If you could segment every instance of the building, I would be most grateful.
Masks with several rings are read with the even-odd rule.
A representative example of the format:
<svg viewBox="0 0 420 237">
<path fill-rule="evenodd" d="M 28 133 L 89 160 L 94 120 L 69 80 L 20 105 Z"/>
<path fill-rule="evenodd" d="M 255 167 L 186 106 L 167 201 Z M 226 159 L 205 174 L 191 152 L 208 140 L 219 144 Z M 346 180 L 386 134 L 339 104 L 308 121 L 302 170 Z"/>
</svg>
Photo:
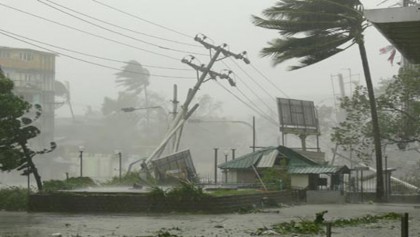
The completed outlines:
<svg viewBox="0 0 420 237">
<path fill-rule="evenodd" d="M 292 188 L 313 190 L 325 189 L 338 190 L 343 188 L 344 174 L 349 174 L 350 170 L 345 166 L 340 167 L 327 165 L 324 161 L 314 159 L 307 156 L 309 152 L 302 153 L 292 149 L 282 146 L 276 147 L 268 147 L 245 155 L 219 165 L 218 167 L 223 170 L 225 183 L 236 184 L 249 184 L 258 182 L 258 176 L 262 176 L 264 169 L 274 168 L 281 172 L 285 170 L 290 177 L 290 185 Z M 320 157 L 314 156 L 317 159 Z"/>
<path fill-rule="evenodd" d="M 13 81 L 15 85 L 15 93 L 32 104 L 38 104 L 42 106 L 42 114 L 40 119 L 33 124 L 41 130 L 41 134 L 34 140 L 34 145 L 40 148 L 49 147 L 49 143 L 54 139 L 54 93 L 55 71 L 55 54 L 29 49 L 2 47 L 0 47 L 0 65 L 5 75 Z"/>
<path fill-rule="evenodd" d="M 420 40 L 419 42 L 420 34 L 420 1 L 416 0 L 409 4 L 408 1 L 404 1 L 404 7 L 400 7 L 380 9 L 365 10 L 365 16 L 392 44 L 411 64 L 420 64 Z"/>
</svg>

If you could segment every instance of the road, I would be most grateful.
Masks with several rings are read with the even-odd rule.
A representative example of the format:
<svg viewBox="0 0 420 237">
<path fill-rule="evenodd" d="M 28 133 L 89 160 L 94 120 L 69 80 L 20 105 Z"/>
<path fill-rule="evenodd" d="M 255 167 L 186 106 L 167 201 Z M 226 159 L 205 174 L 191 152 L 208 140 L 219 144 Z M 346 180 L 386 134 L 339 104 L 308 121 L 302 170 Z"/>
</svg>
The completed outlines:
<svg viewBox="0 0 420 237">
<path fill-rule="evenodd" d="M 173 213 L 167 214 L 78 214 L 10 212 L 0 211 L 0 237 L 21 237 L 25 236 L 36 237 L 44 237 L 59 233 L 64 237 L 71 237 L 75 236 L 82 237 L 116 236 L 125 237 L 155 236 L 160 231 L 167 231 L 178 236 L 249 236 L 260 227 L 268 227 L 273 224 L 286 221 L 304 219 L 313 219 L 316 213 L 328 209 L 325 219 L 347 218 L 358 217 L 370 214 L 374 215 L 388 212 L 409 213 L 410 217 L 410 236 L 420 236 L 420 204 L 347 204 L 345 205 L 310 205 L 288 206 L 272 209 L 266 209 L 264 213 L 234 214 L 177 214 Z M 400 220 L 393 220 L 354 227 L 338 228 L 333 228 L 333 237 L 359 237 L 363 236 L 394 237 L 400 236 Z"/>
</svg>

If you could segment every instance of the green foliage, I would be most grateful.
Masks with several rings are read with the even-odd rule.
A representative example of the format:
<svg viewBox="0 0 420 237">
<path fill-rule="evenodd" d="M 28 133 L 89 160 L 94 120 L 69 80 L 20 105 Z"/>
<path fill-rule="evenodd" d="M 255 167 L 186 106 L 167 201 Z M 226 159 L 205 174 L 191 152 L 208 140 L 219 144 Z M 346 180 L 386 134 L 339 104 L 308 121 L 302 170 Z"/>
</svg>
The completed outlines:
<svg viewBox="0 0 420 237">
<path fill-rule="evenodd" d="M 179 185 L 173 188 L 166 191 L 161 188 L 156 186 L 152 188 L 151 192 L 148 194 L 152 201 L 155 202 L 155 209 L 168 210 L 183 210 L 183 207 L 193 207 L 193 204 L 204 200 L 210 196 L 209 194 L 203 192 L 202 188 L 197 186 L 193 183 L 186 181 L 180 180 Z"/>
<path fill-rule="evenodd" d="M 44 187 L 43 191 L 46 192 L 56 192 L 62 190 L 71 190 L 80 188 L 93 187 L 97 186 L 97 185 L 91 178 L 87 177 L 73 177 L 66 180 L 56 180 L 44 181 Z"/>
<path fill-rule="evenodd" d="M 345 219 L 337 219 L 331 222 L 333 226 L 337 227 L 354 226 L 365 224 L 375 223 L 380 220 L 396 220 L 401 218 L 401 215 L 396 213 L 390 212 L 392 213 L 388 213 L 381 215 L 368 215 L 361 217 L 357 218 Z"/>
<path fill-rule="evenodd" d="M 102 183 L 102 185 L 107 186 L 124 186 L 136 184 L 141 183 L 143 182 L 138 172 L 129 172 L 131 173 L 127 173 L 120 178 L 116 176 L 114 177 L 110 180 L 106 182 Z"/>
<path fill-rule="evenodd" d="M 9 187 L 0 190 L 0 210 L 13 211 L 22 211 L 27 210 L 28 194 L 27 189 L 16 187 Z"/>
<path fill-rule="evenodd" d="M 287 171 L 287 170 L 283 164 L 282 168 L 268 168 L 263 170 L 261 174 L 261 177 L 264 183 L 269 190 L 281 190 L 290 188 L 290 176 Z"/>
<path fill-rule="evenodd" d="M 274 6 L 264 10 L 262 14 L 265 18 L 253 16 L 253 22 L 256 26 L 277 31 L 284 37 L 277 38 L 268 43 L 268 47 L 262 49 L 261 56 L 271 56 L 273 64 L 276 65 L 291 59 L 298 58 L 300 64 L 290 67 L 290 70 L 296 70 L 317 63 L 338 53 L 356 43 L 363 43 L 363 31 L 368 25 L 363 15 L 363 9 L 361 3 L 355 0 L 335 0 L 329 1 L 317 0 L 309 1 L 283 0 L 277 2 Z M 345 44 L 346 48 L 342 49 Z"/>
<path fill-rule="evenodd" d="M 187 181 L 181 180 L 178 186 L 169 190 L 166 194 L 166 197 L 170 200 L 177 202 L 195 201 L 199 201 L 209 196 L 208 194 L 204 193 L 202 188 L 198 186 L 193 183 Z"/>
<path fill-rule="evenodd" d="M 411 142 L 420 141 L 420 100 L 420 71 L 419 67 L 402 69 L 400 74 L 389 80 L 382 82 L 382 86 L 377 91 L 382 93 L 377 96 L 378 117 L 381 134 L 381 140 L 388 144 L 395 144 L 401 149 L 405 149 L 406 145 Z M 373 151 L 373 133 L 368 94 L 366 87 L 358 86 L 351 97 L 344 97 L 341 101 L 341 107 L 347 115 L 346 119 L 333 129 L 332 137 L 332 141 L 342 145 L 345 150 L 353 150 L 360 160 L 365 161 L 370 157 Z"/>
<path fill-rule="evenodd" d="M 324 215 L 328 211 L 323 211 L 316 214 L 315 220 L 306 220 L 283 222 L 272 226 L 272 230 L 280 234 L 319 234 L 324 233 L 325 226 Z M 368 215 L 361 217 L 346 219 L 337 219 L 329 222 L 332 226 L 337 227 L 353 226 L 357 226 L 363 224 L 377 223 L 380 220 L 394 220 L 399 219 L 402 215 L 395 213 L 386 213 L 382 215 Z M 266 227 L 260 228 L 253 234 L 256 235 L 264 235 L 265 231 L 270 230 Z"/>
<path fill-rule="evenodd" d="M 22 171 L 22 175 L 28 175 L 33 174 L 37 184 L 38 190 L 42 190 L 42 185 L 41 178 L 36 167 L 32 160 L 35 155 L 47 153 L 53 151 L 56 147 L 55 143 L 51 142 L 49 149 L 45 149 L 38 151 L 33 151 L 28 145 L 28 140 L 34 138 L 40 134 L 40 130 L 31 124 L 41 116 L 41 105 L 35 105 L 33 106 L 16 95 L 12 93 L 13 86 L 13 82 L 4 76 L 3 72 L 0 69 L 0 170 L 4 171 L 17 170 Z M 32 110 L 35 114 L 33 118 L 25 117 L 24 115 Z"/>
</svg>

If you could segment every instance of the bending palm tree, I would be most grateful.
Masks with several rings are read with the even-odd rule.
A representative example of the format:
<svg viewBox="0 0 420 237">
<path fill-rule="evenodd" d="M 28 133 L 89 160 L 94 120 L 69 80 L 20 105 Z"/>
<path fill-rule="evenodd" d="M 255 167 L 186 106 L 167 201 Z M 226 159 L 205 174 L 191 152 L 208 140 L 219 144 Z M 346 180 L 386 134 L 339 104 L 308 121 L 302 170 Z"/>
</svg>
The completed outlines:
<svg viewBox="0 0 420 237">
<path fill-rule="evenodd" d="M 274 66 L 290 59 L 298 58 L 300 64 L 290 67 L 290 70 L 296 70 L 314 64 L 330 57 L 356 44 L 358 45 L 362 62 L 369 96 L 376 158 L 377 180 L 376 197 L 378 201 L 382 200 L 384 194 L 381 144 L 375 98 L 373 88 L 364 42 L 363 32 L 369 26 L 363 14 L 363 7 L 359 0 L 281 0 L 274 6 L 263 11 L 264 19 L 253 15 L 253 23 L 257 26 L 278 31 L 284 38 L 278 38 L 271 41 L 268 47 L 263 48 L 261 52 L 262 56 L 271 56 Z"/>
<path fill-rule="evenodd" d="M 130 60 L 132 61 L 127 62 L 120 72 L 116 73 L 117 79 L 116 81 L 119 86 L 125 87 L 126 91 L 138 95 L 144 90 L 146 108 L 149 107 L 148 98 L 147 87 L 149 84 L 149 80 L 150 74 L 148 70 L 135 60 Z M 147 110 L 147 124 L 149 124 L 149 110 Z"/>
</svg>

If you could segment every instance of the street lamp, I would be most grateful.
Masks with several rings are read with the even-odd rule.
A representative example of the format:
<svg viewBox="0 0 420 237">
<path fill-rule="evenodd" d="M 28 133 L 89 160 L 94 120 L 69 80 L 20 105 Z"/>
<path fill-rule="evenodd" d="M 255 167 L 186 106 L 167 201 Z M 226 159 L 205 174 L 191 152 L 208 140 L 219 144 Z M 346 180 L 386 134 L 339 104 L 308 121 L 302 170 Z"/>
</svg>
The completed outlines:
<svg viewBox="0 0 420 237">
<path fill-rule="evenodd" d="M 225 184 L 229 183 L 228 182 L 228 170 L 226 169 L 224 170 L 225 178 Z M 225 159 L 225 164 L 228 160 L 228 151 L 226 151 L 228 150 L 224 151 Z"/>
<path fill-rule="evenodd" d="M 80 145 L 82 146 L 79 146 L 79 150 L 80 166 L 80 177 L 83 177 L 83 158 L 84 146 Z"/>
<path fill-rule="evenodd" d="M 114 151 L 115 155 L 117 155 L 119 159 L 119 179 L 121 182 L 122 176 L 122 154 L 120 150 L 116 150 Z"/>
</svg>

